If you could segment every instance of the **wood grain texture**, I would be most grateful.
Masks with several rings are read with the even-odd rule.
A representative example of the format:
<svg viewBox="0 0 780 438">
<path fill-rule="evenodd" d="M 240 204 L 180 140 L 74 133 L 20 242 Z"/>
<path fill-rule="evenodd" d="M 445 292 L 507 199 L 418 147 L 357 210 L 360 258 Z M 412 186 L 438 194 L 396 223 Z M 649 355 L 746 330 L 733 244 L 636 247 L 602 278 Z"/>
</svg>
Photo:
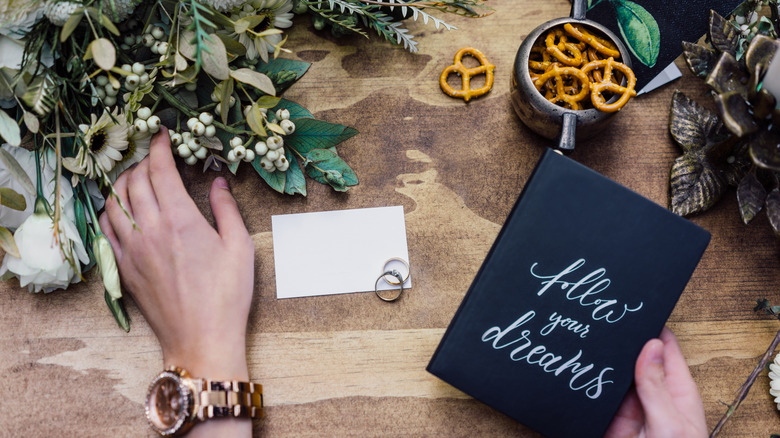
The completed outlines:
<svg viewBox="0 0 780 438">
<path fill-rule="evenodd" d="M 471 399 L 423 370 L 539 156 L 550 143 L 526 129 L 512 112 L 508 96 L 514 54 L 524 35 L 546 20 L 569 14 L 566 0 L 490 1 L 497 13 L 481 20 L 448 17 L 460 30 L 448 32 L 419 24 L 411 27 L 420 40 L 420 54 L 413 55 L 379 41 L 356 37 L 336 41 L 326 32 L 315 32 L 306 18 L 299 17 L 287 43 L 294 58 L 314 63 L 309 71 L 285 96 L 308 108 L 319 118 L 356 127 L 361 133 L 339 147 L 340 154 L 356 170 L 361 184 L 342 195 L 309 181 L 309 198 L 280 196 L 267 188 L 251 171 L 242 170 L 229 181 L 257 247 L 257 283 L 250 321 L 249 348 L 250 375 L 264 384 L 268 406 L 266 419 L 255 423 L 256 437 L 472 437 L 538 437 L 520 424 Z M 48 295 L 30 295 L 13 281 L 0 284 L 0 369 L 5 381 L 0 393 L 0 437 L 97 436 L 150 436 L 143 418 L 142 401 L 146 386 L 162 365 L 159 348 L 149 328 L 131 302 L 132 331 L 128 335 L 117 328 L 103 302 L 102 291 L 93 272 L 86 284 Z M 780 303 L 778 244 L 763 215 L 746 227 L 739 218 L 733 190 L 715 209 L 692 219 L 713 233 L 712 242 L 668 323 L 678 336 L 704 400 L 709 426 L 713 426 L 768 344 L 780 323 L 751 313 L 755 299 L 765 297 Z M 270 217 L 274 214 L 382 206 L 404 205 L 414 288 L 398 302 L 388 305 L 368 293 L 281 300 L 275 300 Z M 669 105 L 675 88 L 708 105 L 703 82 L 686 73 L 680 81 L 629 103 L 605 135 L 578 145 L 573 158 L 666 207 L 669 169 L 678 152 L 667 131 Z M 497 67 L 494 90 L 469 104 L 442 95 L 436 78 L 461 46 L 479 47 Z M 763 373 L 722 437 L 765 437 L 780 430 L 780 422 Z M 192 197 L 209 218 L 207 190 L 215 175 L 180 167 Z"/>
</svg>

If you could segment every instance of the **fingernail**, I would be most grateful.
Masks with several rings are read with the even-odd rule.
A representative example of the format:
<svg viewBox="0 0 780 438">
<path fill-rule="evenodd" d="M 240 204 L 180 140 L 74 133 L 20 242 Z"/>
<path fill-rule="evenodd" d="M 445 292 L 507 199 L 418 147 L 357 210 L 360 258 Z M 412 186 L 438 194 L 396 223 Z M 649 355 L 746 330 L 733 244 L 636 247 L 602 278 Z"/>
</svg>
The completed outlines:
<svg viewBox="0 0 780 438">
<path fill-rule="evenodd" d="M 217 177 L 215 180 L 215 185 L 219 188 L 229 190 L 229 188 L 228 183 L 226 179 L 222 177 Z"/>
<path fill-rule="evenodd" d="M 648 356 L 650 363 L 657 364 L 663 364 L 663 350 L 664 346 L 662 342 L 654 342 L 651 346 Z"/>
</svg>

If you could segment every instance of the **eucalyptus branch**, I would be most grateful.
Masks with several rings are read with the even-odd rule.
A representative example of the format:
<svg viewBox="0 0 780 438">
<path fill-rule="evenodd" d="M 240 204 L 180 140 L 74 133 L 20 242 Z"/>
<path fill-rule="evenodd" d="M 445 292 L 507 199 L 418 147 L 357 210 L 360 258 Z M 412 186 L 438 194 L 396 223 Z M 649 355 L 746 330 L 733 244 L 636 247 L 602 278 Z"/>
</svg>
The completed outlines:
<svg viewBox="0 0 780 438">
<path fill-rule="evenodd" d="M 752 386 L 759 375 L 763 371 L 770 360 L 780 341 L 780 330 L 778 330 L 769 346 L 754 369 L 740 388 L 734 401 L 729 405 L 727 410 L 721 418 L 710 434 L 710 438 L 713 438 L 721 431 L 725 424 L 733 415 L 747 396 Z M 768 300 L 757 300 L 758 304 L 753 311 L 764 311 L 768 314 L 780 319 L 780 306 L 770 306 Z"/>
</svg>

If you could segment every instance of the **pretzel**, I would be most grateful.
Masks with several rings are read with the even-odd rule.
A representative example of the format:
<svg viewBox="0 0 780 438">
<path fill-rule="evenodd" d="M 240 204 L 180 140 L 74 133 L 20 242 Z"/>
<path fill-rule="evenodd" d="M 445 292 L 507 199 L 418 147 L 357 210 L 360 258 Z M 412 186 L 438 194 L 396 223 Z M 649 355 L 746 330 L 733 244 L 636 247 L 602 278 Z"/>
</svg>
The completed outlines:
<svg viewBox="0 0 780 438">
<path fill-rule="evenodd" d="M 463 98 L 466 103 L 473 97 L 477 97 L 485 94 L 492 88 L 493 82 L 493 69 L 496 67 L 490 63 L 482 52 L 473 48 L 467 47 L 461 49 L 455 54 L 453 65 L 447 66 L 442 72 L 440 76 L 440 86 L 446 94 L 453 97 Z M 454 90 L 446 81 L 451 73 L 455 73 L 462 77 L 462 90 Z M 486 77 L 484 86 L 477 89 L 470 89 L 470 80 L 472 76 L 480 75 L 484 73 Z M 473 57 L 479 61 L 480 65 L 474 68 L 466 68 L 461 62 L 463 55 L 468 55 Z"/>
<path fill-rule="evenodd" d="M 599 60 L 591 62 L 582 67 L 582 72 L 586 75 L 593 71 L 595 77 L 595 73 L 599 68 L 603 68 L 602 81 L 596 82 L 591 84 L 591 100 L 595 108 L 605 112 L 615 112 L 621 109 L 628 101 L 631 97 L 636 96 L 635 86 L 636 84 L 636 78 L 632 70 L 625 65 L 616 61 L 611 57 L 605 60 Z M 613 69 L 622 73 L 627 79 L 627 85 L 624 87 L 613 81 Z M 603 96 L 603 92 L 610 92 L 614 94 L 621 94 L 620 98 L 615 102 L 611 104 L 606 104 L 606 100 Z"/>
<path fill-rule="evenodd" d="M 574 67 L 561 67 L 553 64 L 552 68 L 537 78 L 534 84 L 539 91 L 549 83 L 546 90 L 551 91 L 554 87 L 554 93 L 547 99 L 553 103 L 557 103 L 561 102 L 571 107 L 577 105 L 588 95 L 589 87 L 589 81 L 586 75 L 580 70 Z M 580 87 L 567 86 L 564 83 L 564 76 L 568 76 L 573 80 L 579 81 Z M 573 92 L 570 95 L 567 91 Z"/>
<path fill-rule="evenodd" d="M 568 23 L 563 26 L 566 32 L 580 41 L 586 43 L 602 54 L 609 57 L 618 58 L 620 57 L 620 53 L 615 45 L 611 42 L 605 39 L 599 37 L 588 32 L 584 27 Z"/>
<path fill-rule="evenodd" d="M 582 51 L 579 49 L 577 44 L 568 42 L 568 39 L 560 29 L 554 29 L 547 33 L 545 41 L 547 51 L 559 61 L 569 66 L 578 67 L 583 63 Z M 557 36 L 559 42 L 555 42 Z M 567 51 L 571 56 L 567 55 Z"/>
</svg>

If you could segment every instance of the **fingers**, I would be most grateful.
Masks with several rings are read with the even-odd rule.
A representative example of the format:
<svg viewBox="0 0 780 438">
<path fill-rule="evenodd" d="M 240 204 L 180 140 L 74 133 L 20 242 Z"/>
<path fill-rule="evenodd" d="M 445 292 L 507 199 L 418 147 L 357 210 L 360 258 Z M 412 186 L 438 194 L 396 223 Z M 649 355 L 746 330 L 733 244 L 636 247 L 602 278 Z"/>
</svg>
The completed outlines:
<svg viewBox="0 0 780 438">
<path fill-rule="evenodd" d="M 236 202 L 229 189 L 227 181 L 223 177 L 218 177 L 213 181 L 209 195 L 212 211 L 217 224 L 218 232 L 223 239 L 230 242 L 237 242 L 247 239 L 248 235 L 245 225 L 241 216 Z"/>
<path fill-rule="evenodd" d="M 128 195 L 135 214 L 134 218 L 141 227 L 155 219 L 159 213 L 159 208 L 156 196 L 151 184 L 149 173 L 149 168 L 150 164 L 148 159 L 144 159 L 133 169 L 128 178 Z"/>
<path fill-rule="evenodd" d="M 668 389 L 664 369 L 664 343 L 659 339 L 652 339 L 646 343 L 637 360 L 635 375 L 636 390 L 644 412 L 648 428 L 652 430 L 655 427 L 662 427 L 667 424 L 674 424 L 679 418 L 679 414 Z"/>
<path fill-rule="evenodd" d="M 706 427 L 703 404 L 696 384 L 692 377 L 687 363 L 676 337 L 669 329 L 665 327 L 661 334 L 660 338 L 664 343 L 664 370 L 668 387 L 671 394 L 681 411 L 689 413 L 688 418 L 701 420 L 698 425 L 701 429 L 706 430 Z"/>
<path fill-rule="evenodd" d="M 166 208 L 163 206 L 175 206 L 177 210 L 181 208 L 192 209 L 198 210 L 185 188 L 181 178 L 176 168 L 175 162 L 172 154 L 169 136 L 167 129 L 163 129 L 152 138 L 150 146 L 149 161 L 149 175 L 152 187 L 161 208 Z M 190 214 L 186 210 L 183 214 Z"/>
</svg>

